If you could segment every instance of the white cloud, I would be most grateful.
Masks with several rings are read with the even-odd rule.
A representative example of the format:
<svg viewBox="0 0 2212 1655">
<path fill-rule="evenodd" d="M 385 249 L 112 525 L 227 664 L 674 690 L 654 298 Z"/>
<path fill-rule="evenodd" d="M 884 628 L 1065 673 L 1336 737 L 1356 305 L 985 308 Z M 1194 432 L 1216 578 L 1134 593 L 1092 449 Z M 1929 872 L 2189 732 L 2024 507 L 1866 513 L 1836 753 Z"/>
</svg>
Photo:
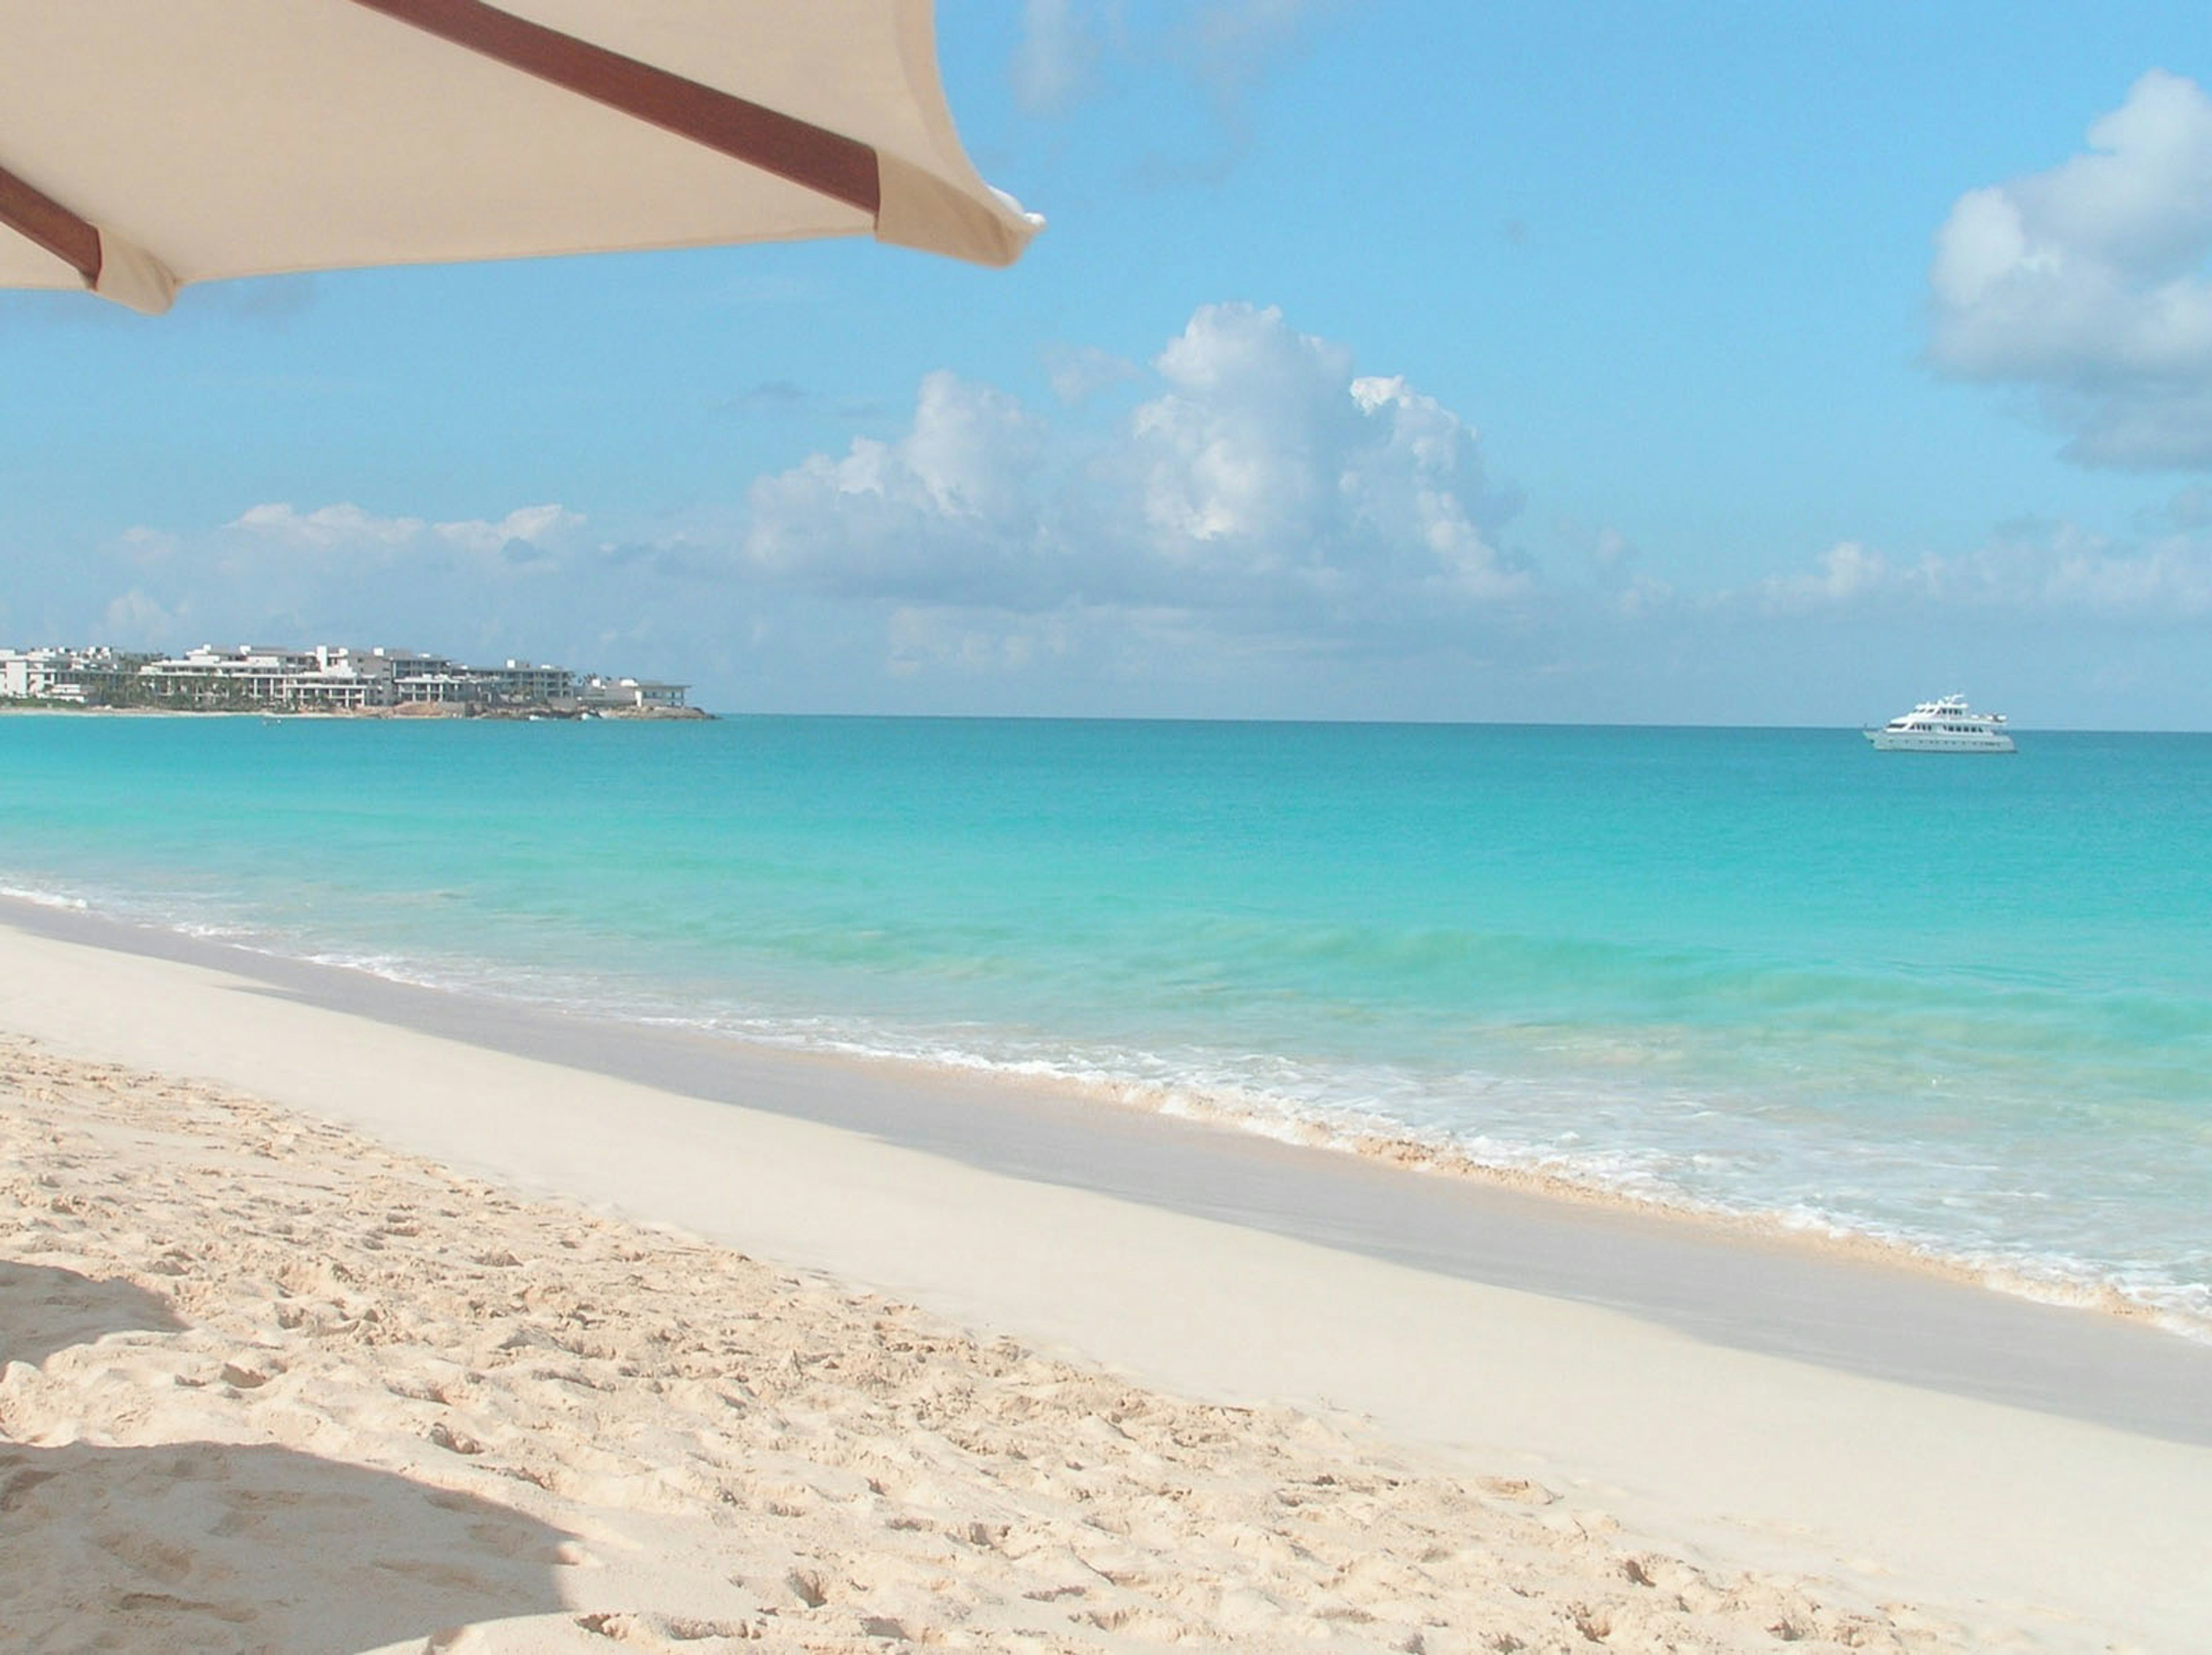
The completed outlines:
<svg viewBox="0 0 2212 1655">
<path fill-rule="evenodd" d="M 1893 575 L 1887 557 L 1852 540 L 1838 544 L 1820 555 L 1811 571 L 1772 577 L 1759 583 L 1757 590 L 1763 605 L 1778 613 L 1798 613 L 1848 605 L 1890 587 Z"/>
<path fill-rule="evenodd" d="M 940 370 L 924 378 L 908 431 L 892 444 L 857 437 L 840 459 L 817 453 L 791 470 L 757 479 L 749 493 L 751 522 L 742 543 L 742 561 L 756 573 L 854 595 L 1001 599 L 1034 576 L 1028 556 L 1040 522 L 1032 490 L 1045 436 L 1043 427 L 1012 397 Z"/>
<path fill-rule="evenodd" d="M 540 549 L 583 524 L 585 519 L 556 502 L 517 508 L 498 520 L 467 520 L 434 524 L 433 532 L 444 542 L 466 551 L 489 553 L 518 545 Z"/>
<path fill-rule="evenodd" d="M 2069 522 L 2025 521 L 2002 526 L 1978 548 L 1899 563 L 1855 542 L 1841 543 L 1820 555 L 1811 569 L 1766 579 L 1746 591 L 1717 594 L 1712 602 L 1725 607 L 1748 599 L 1767 613 L 1796 616 L 1833 615 L 1852 610 L 1894 617 L 2003 613 L 2045 620 L 2186 624 L 2212 618 L 2212 535 L 2188 530 L 2160 533 L 2139 543 L 2120 542 Z"/>
<path fill-rule="evenodd" d="M 1286 329 L 1279 311 L 1242 305 L 1215 305 L 1201 307 L 1154 361 L 1167 392 L 1138 407 L 1130 423 L 1127 452 L 1139 474 L 1142 510 L 1157 546 L 1169 558 L 1200 562 L 1217 545 L 1225 561 L 1240 552 L 1254 567 L 1304 559 L 1316 514 L 1328 508 L 1340 478 L 1333 457 L 1350 448 L 1360 413 L 1347 350 Z"/>
<path fill-rule="evenodd" d="M 1518 496 L 1486 493 L 1474 430 L 1433 399 L 1410 390 L 1402 378 L 1368 377 L 1352 382 L 1353 400 L 1382 437 L 1356 448 L 1339 485 L 1356 532 L 1367 535 L 1387 558 L 1395 578 L 1482 600 L 1512 596 L 1529 589 L 1533 577 L 1519 563 L 1502 557 L 1490 537 L 1519 507 Z"/>
<path fill-rule="evenodd" d="M 1940 368 L 1968 379 L 2027 386 L 2039 393 L 2046 416 L 2071 434 L 2070 454 L 2088 463 L 2139 467 L 2212 465 L 2212 284 L 2204 268 L 2212 250 L 2212 99 L 2192 80 L 2155 70 L 2136 82 L 2124 104 L 2089 127 L 2089 150 L 2048 171 L 1966 193 L 1939 230 L 1929 277 L 1934 310 L 1929 356 Z"/>
<path fill-rule="evenodd" d="M 1475 428 L 1399 378 L 1356 374 L 1348 349 L 1290 329 L 1279 311 L 1229 303 L 1201 307 L 1153 363 L 1166 389 L 1133 411 L 1121 435 L 1091 472 L 1098 509 L 1126 521 L 1129 536 L 1164 579 L 1152 592 L 1192 604 L 1267 609 L 1308 627 L 1460 612 L 1526 590 L 1528 575 L 1492 538 L 1519 502 L 1487 487 Z"/>
<path fill-rule="evenodd" d="M 227 526 L 301 551 L 325 551 L 371 545 L 386 546 L 404 545 L 419 538 L 427 526 L 422 519 L 376 517 L 349 503 L 333 504 L 302 513 L 288 502 L 255 504 Z"/>
<path fill-rule="evenodd" d="M 1494 535 L 1518 503 L 1487 487 L 1474 429 L 1400 378 L 1358 375 L 1346 348 L 1293 331 L 1277 311 L 1233 303 L 1201 307 L 1152 362 L 1154 392 L 1104 433 L 1054 426 L 1002 392 L 939 372 L 923 380 L 909 429 L 890 442 L 857 437 L 842 457 L 822 454 L 754 484 L 742 561 L 756 575 L 783 583 L 898 604 L 909 617 L 929 608 L 1036 615 L 1101 611 L 1205 615 L 1218 631 L 1268 632 L 1325 648 L 1358 647 L 1407 630 L 1465 625 L 1532 588 L 1531 575 L 1498 547 Z"/>
<path fill-rule="evenodd" d="M 580 516 L 555 503 L 521 507 L 496 520 L 478 519 L 434 523 L 412 516 L 378 516 L 352 503 L 335 503 L 303 513 L 287 502 L 270 502 L 251 507 L 226 526 L 248 538 L 302 551 L 356 553 L 441 545 L 472 552 L 496 553 L 514 544 L 538 547 L 584 522 Z"/>
</svg>

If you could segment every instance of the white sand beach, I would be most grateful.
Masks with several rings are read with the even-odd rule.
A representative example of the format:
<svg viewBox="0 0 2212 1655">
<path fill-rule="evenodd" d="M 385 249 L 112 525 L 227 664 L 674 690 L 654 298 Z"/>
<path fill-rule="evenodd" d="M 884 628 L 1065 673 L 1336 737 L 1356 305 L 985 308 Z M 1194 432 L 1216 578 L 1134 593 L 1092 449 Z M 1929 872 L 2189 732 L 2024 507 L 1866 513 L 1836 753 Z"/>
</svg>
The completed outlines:
<svg viewBox="0 0 2212 1655">
<path fill-rule="evenodd" d="M 256 975 L 0 927 L 0 1622 L 21 1647 L 175 1650 L 884 1648 L 902 1641 L 987 1648 L 1333 1647 L 1415 1650 L 2198 1649 L 2212 1636 L 2212 1443 L 2189 1430 L 2190 1347 L 2085 1311 L 2042 1311 L 2078 1356 L 2024 1404 L 1936 1360 L 1821 1359 L 1675 1324 L 1646 1309 L 1510 1286 L 987 1162 L 773 1106 L 772 1090 L 927 1089 L 925 1081 L 755 1053 L 742 1071 L 757 1109 L 337 1009 Z M 2094 1393 L 2148 1338 L 2173 1345 L 2170 1388 L 2138 1404 Z M 1849 1278 L 1879 1321 L 1891 1294 L 1905 1323 L 1925 1305 L 1875 1271 Z M 1562 1208 L 1542 1220 L 1612 1244 L 1605 1214 Z M 1719 1260 L 1756 1259 L 1750 1241 L 1702 1238 Z"/>
</svg>

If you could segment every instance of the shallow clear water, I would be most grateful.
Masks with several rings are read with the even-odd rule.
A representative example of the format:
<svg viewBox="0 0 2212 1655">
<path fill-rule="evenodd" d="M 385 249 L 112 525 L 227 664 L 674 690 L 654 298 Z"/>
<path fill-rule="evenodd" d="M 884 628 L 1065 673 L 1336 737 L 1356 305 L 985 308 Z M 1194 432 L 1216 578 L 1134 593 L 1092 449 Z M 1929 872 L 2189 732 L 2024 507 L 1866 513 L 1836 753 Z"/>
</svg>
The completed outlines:
<svg viewBox="0 0 2212 1655">
<path fill-rule="evenodd" d="M 1876 754 L 1847 732 L 743 718 L 709 724 L 503 724 L 0 717 L 9 806 L 0 836 L 0 885 L 413 979 L 779 1039 L 1078 1075 L 1153 1104 L 1416 1141 L 1651 1197 L 1852 1230 L 2062 1287 L 2100 1288 L 2212 1322 L 2212 737 L 2024 733 L 2014 758 Z"/>
</svg>

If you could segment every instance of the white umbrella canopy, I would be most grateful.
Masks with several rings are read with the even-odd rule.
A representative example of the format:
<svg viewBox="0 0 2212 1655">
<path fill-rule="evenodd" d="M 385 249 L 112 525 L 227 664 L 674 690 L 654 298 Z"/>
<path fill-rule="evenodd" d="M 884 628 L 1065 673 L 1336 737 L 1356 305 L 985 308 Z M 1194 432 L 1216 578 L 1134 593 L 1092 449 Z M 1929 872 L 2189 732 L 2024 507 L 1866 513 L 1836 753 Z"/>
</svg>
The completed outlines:
<svg viewBox="0 0 2212 1655">
<path fill-rule="evenodd" d="M 189 282 L 327 269 L 861 234 L 987 265 L 1011 265 L 1042 222 L 979 178 L 958 143 L 936 70 L 931 0 L 0 0 L 0 286 L 89 289 L 144 312 L 161 312 Z"/>
</svg>

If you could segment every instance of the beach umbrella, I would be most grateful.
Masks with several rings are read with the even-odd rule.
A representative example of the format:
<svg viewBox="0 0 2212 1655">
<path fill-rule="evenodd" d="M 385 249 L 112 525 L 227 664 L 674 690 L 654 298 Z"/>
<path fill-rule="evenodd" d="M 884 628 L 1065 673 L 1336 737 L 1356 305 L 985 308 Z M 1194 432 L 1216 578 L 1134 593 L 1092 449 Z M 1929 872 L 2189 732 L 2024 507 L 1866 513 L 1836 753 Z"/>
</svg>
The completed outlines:
<svg viewBox="0 0 2212 1655">
<path fill-rule="evenodd" d="M 80 289 L 155 313 L 188 282 L 330 269 L 860 234 L 994 266 L 1012 264 L 1042 222 L 982 181 L 961 149 L 938 77 L 930 0 L 0 0 L 0 286 Z"/>
</svg>

